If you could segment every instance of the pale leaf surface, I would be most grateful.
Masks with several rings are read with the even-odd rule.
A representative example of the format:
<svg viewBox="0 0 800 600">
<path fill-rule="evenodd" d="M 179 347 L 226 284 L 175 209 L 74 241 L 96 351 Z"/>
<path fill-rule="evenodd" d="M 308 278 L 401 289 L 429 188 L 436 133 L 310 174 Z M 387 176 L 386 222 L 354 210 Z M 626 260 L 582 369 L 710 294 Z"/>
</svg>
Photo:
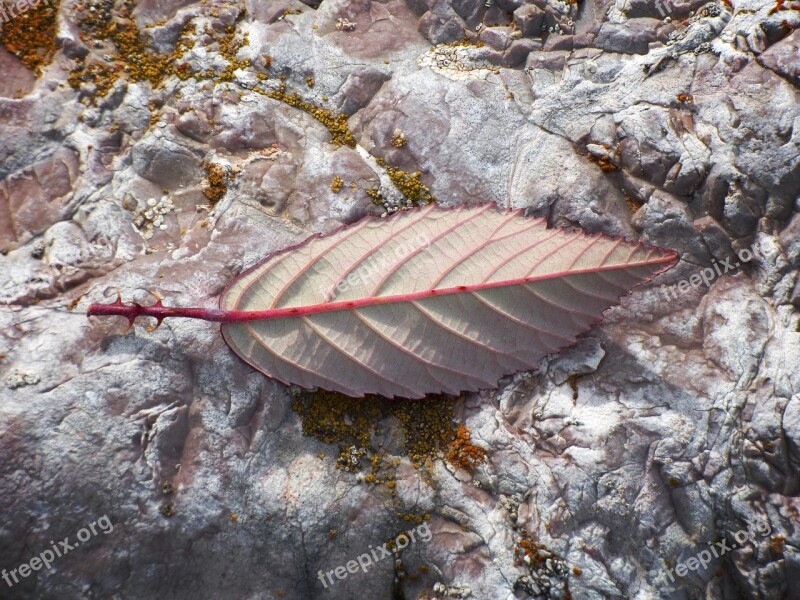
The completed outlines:
<svg viewBox="0 0 800 600">
<path fill-rule="evenodd" d="M 308 388 L 318 387 L 359 397 L 368 392 L 390 397 L 420 398 L 429 393 L 449 393 L 495 387 L 500 376 L 535 367 L 542 357 L 571 344 L 625 294 L 675 263 L 675 252 L 597 235 L 546 228 L 544 220 L 524 218 L 520 211 L 501 211 L 493 203 L 452 209 L 430 206 L 398 213 L 386 219 L 367 218 L 325 236 L 315 236 L 300 245 L 274 254 L 232 282 L 219 300 L 222 310 L 260 311 L 277 308 L 276 318 L 222 325 L 223 337 L 233 350 L 256 369 L 278 380 Z"/>
</svg>

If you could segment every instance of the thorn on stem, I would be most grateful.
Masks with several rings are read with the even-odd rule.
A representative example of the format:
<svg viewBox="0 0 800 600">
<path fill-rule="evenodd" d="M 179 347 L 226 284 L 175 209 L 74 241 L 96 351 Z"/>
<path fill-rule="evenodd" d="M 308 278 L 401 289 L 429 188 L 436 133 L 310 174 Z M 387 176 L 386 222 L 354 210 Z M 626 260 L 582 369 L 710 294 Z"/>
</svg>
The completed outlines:
<svg viewBox="0 0 800 600">
<path fill-rule="evenodd" d="M 159 294 L 155 291 L 154 290 L 150 290 L 150 294 L 154 296 L 156 299 L 156 303 L 155 301 L 154 306 L 163 306 L 162 299 Z"/>
<path fill-rule="evenodd" d="M 163 317 L 155 317 L 157 322 L 155 326 L 148 326 L 146 329 L 147 333 L 151 333 L 157 330 L 160 326 L 163 320 Z M 158 303 L 160 306 L 160 299 Z"/>
<path fill-rule="evenodd" d="M 129 332 L 133 327 L 135 320 L 135 316 L 131 317 L 129 317 L 129 322 L 125 329 L 122 332 L 122 334 L 125 334 Z"/>
</svg>

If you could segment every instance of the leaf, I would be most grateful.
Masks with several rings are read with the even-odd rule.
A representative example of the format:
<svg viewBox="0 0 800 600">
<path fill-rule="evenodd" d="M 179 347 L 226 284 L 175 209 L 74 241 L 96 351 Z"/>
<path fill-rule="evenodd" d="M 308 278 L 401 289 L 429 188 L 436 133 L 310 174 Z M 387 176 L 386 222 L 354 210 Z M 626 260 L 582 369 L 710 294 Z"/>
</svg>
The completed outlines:
<svg viewBox="0 0 800 600">
<path fill-rule="evenodd" d="M 324 236 L 314 236 L 298 246 L 274 254 L 233 281 L 220 297 L 220 308 L 233 316 L 261 310 L 261 319 L 236 322 L 223 318 L 222 335 L 232 350 L 256 369 L 277 380 L 307 388 L 319 387 L 357 397 L 368 393 L 417 399 L 429 393 L 456 393 L 494 387 L 501 376 L 534 368 L 542 357 L 571 344 L 625 294 L 676 263 L 675 252 L 582 232 L 547 228 L 544 220 L 524 218 L 520 212 L 500 211 L 492 203 L 446 210 L 433 205 L 397 213 L 386 219 L 367 218 Z"/>
</svg>

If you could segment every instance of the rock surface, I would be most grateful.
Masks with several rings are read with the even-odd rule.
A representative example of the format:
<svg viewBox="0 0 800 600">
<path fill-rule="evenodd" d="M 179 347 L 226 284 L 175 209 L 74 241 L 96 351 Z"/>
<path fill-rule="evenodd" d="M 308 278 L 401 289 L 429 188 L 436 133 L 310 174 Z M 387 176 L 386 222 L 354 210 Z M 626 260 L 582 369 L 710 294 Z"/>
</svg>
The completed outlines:
<svg viewBox="0 0 800 600">
<path fill-rule="evenodd" d="M 0 581 L 1 598 L 409 598 L 578 598 L 793 598 L 800 573 L 800 338 L 799 325 L 800 205 L 799 12 L 793 3 L 752 0 L 712 2 L 505 0 L 146 1 L 82 0 L 47 4 L 0 24 L 0 332 L 0 566 L 19 578 Z M 117 286 L 127 301 L 150 302 L 146 290 L 157 289 L 166 304 L 211 307 L 228 280 L 269 253 L 370 214 L 379 215 L 434 199 L 445 206 L 491 200 L 569 226 L 675 248 L 683 258 L 676 268 L 627 297 L 575 346 L 490 390 L 456 399 L 444 419 L 469 431 L 474 466 L 453 460 L 449 438 L 423 458 L 410 450 L 409 434 L 445 401 L 376 409 L 367 418 L 326 399 L 321 426 L 286 388 L 251 370 L 228 350 L 214 324 L 169 319 L 152 334 L 140 322 L 127 334 L 116 320 L 86 320 L 88 304 L 112 299 Z M 419 538 L 365 569 L 347 572 L 348 563 L 415 527 Z M 83 530 L 87 541 L 26 576 L 18 567 L 67 537 L 74 544 Z M 731 549 L 698 568 L 695 556 L 721 542 Z M 329 419 L 352 434 L 323 433 Z"/>
</svg>

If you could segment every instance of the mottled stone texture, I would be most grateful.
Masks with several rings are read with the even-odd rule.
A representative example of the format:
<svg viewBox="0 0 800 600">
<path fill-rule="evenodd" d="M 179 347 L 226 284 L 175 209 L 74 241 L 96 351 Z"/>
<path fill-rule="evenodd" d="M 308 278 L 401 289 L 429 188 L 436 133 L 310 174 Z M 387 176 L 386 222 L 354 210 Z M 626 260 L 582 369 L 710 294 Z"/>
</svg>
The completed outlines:
<svg viewBox="0 0 800 600">
<path fill-rule="evenodd" d="M 106 514 L 114 525 L 10 588 L 0 579 L 0 598 L 230 599 L 565 598 L 568 584 L 572 598 L 799 598 L 800 335 L 798 328 L 800 241 L 800 84 L 796 3 L 740 0 L 716 4 L 594 0 L 398 0 L 248 1 L 244 4 L 155 0 L 139 3 L 134 13 L 147 48 L 171 52 L 185 23 L 195 22 L 197 46 L 180 60 L 199 73 L 228 64 L 210 33 L 230 27 L 249 36 L 235 58 L 252 61 L 227 77 L 164 78 L 160 85 L 120 78 L 102 99 L 66 84 L 77 57 L 97 58 L 110 51 L 78 36 L 77 2 L 59 6 L 59 52 L 39 77 L 5 49 L 0 49 L 0 408 L 0 568 L 10 570 Z M 490 458 L 471 475 L 434 460 L 419 472 L 403 457 L 393 490 L 336 468 L 337 447 L 304 436 L 288 389 L 254 372 L 232 355 L 211 323 L 168 320 L 153 334 L 139 324 L 127 334 L 115 319 L 87 321 L 85 308 L 121 289 L 126 300 L 148 301 L 145 290 L 157 289 L 168 304 L 211 307 L 228 280 L 267 254 L 387 207 L 374 207 L 365 190 L 379 189 L 389 208 L 404 201 L 373 156 L 420 176 L 442 205 L 492 200 L 546 217 L 553 226 L 574 226 L 678 249 L 679 266 L 628 297 L 576 346 L 491 390 L 459 399 L 456 411 Z M 404 529 L 395 513 L 431 513 L 432 540 L 413 544 L 374 567 L 323 588 L 316 574 L 343 565 Z M 276 90 L 279 76 L 307 101 L 346 115 L 357 146 L 334 146 L 329 130 L 304 110 L 252 90 Z M 560 562 L 514 560 L 522 530 L 561 557 Z M 704 567 L 677 575 L 673 569 L 720 540 L 733 548 Z M 204 193 L 208 163 L 220 164 L 228 179 L 215 206 Z M 733 535 L 755 522 L 766 526 L 741 545 Z M 678 284 L 702 272 L 713 273 L 707 285 Z M 396 422 L 385 419 L 380 430 L 395 436 Z M 330 188 L 336 175 L 345 183 L 338 193 Z M 398 129 L 407 143 L 392 143 Z"/>
</svg>

